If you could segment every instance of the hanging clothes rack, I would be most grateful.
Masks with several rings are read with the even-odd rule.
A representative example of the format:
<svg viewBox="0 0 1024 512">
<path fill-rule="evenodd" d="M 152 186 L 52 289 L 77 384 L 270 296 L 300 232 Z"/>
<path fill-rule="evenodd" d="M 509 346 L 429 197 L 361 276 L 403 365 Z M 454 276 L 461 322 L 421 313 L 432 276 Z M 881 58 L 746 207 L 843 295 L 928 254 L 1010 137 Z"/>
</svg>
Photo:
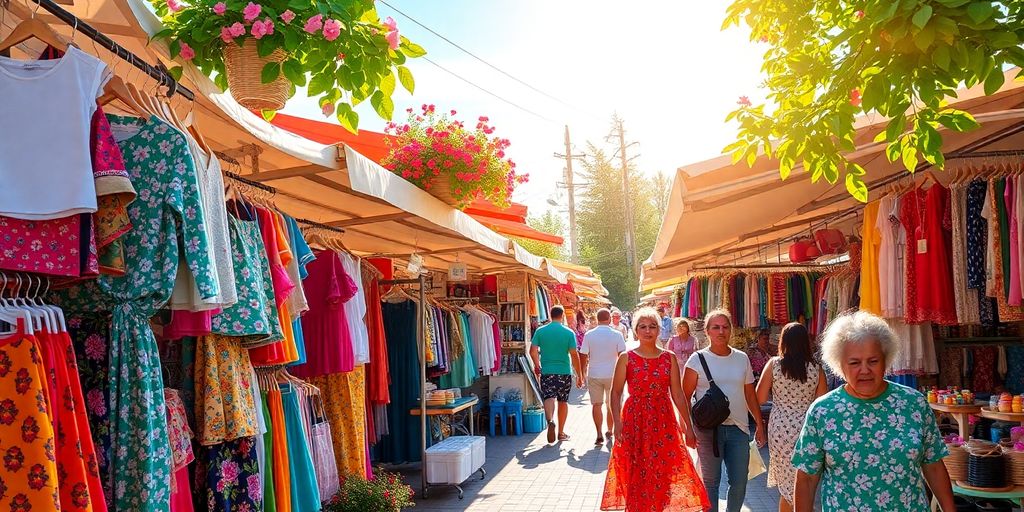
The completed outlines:
<svg viewBox="0 0 1024 512">
<path fill-rule="evenodd" d="M 228 178 L 265 191 L 276 194 L 277 193 L 277 189 L 269 185 L 256 181 L 245 178 L 235 173 L 224 170 L 223 173 Z M 218 154 L 219 158 L 226 159 L 224 155 Z M 236 163 L 238 162 L 233 159 L 230 159 Z"/>
<path fill-rule="evenodd" d="M 342 228 L 305 219 L 299 218 L 295 218 L 296 222 L 311 227 L 319 228 L 325 230 L 343 234 L 346 231 Z"/>
<path fill-rule="evenodd" d="M 161 63 L 156 66 L 150 64 L 122 46 L 109 37 L 63 8 L 52 0 L 31 0 L 50 13 L 68 25 L 76 27 L 76 33 L 81 33 L 113 53 L 119 58 L 131 64 L 159 82 L 159 83 L 168 87 L 167 97 L 177 94 L 191 101 L 195 101 L 195 94 L 189 89 L 179 84 Z"/>
<path fill-rule="evenodd" d="M 417 350 L 420 362 L 421 391 L 419 403 L 420 407 L 421 437 L 421 490 L 425 493 L 428 487 L 426 472 L 427 424 L 426 404 L 427 368 L 425 353 L 426 341 L 426 317 L 424 307 L 426 296 L 427 277 L 421 273 L 417 278 L 403 279 L 381 280 L 379 285 L 416 285 L 416 289 L 419 299 L 417 303 Z"/>
</svg>

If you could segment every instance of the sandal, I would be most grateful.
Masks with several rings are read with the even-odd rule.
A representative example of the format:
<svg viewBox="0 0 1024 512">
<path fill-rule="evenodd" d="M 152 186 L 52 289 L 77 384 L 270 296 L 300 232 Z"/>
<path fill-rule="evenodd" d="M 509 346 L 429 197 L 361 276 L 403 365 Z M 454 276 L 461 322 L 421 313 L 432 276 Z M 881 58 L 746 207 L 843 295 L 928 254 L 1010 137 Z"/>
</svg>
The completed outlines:
<svg viewBox="0 0 1024 512">
<path fill-rule="evenodd" d="M 595 446 L 600 446 L 604 444 L 604 439 L 605 438 L 598 436 L 595 442 Z"/>
<path fill-rule="evenodd" d="M 553 421 L 549 421 L 547 428 L 547 442 L 550 444 L 554 443 L 556 439 L 556 434 L 555 430 L 556 426 Z"/>
<path fill-rule="evenodd" d="M 565 442 L 570 440 L 572 438 L 568 435 L 563 433 L 558 436 L 558 441 L 561 442 Z"/>
</svg>

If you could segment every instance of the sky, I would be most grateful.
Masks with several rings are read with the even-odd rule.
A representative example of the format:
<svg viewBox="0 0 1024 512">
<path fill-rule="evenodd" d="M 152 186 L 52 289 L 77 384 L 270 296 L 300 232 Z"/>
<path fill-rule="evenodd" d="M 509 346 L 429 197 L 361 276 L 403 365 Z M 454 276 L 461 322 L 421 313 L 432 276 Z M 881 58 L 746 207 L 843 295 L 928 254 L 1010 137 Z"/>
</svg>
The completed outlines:
<svg viewBox="0 0 1024 512">
<path fill-rule="evenodd" d="M 479 0 L 386 0 L 392 7 L 377 1 L 379 16 L 395 18 L 401 34 L 424 47 L 432 61 L 503 99 L 498 99 L 422 59 L 411 59 L 407 65 L 417 80 L 414 96 L 399 88 L 394 95 L 396 121 L 403 120 L 406 108 L 432 103 L 440 110 L 456 110 L 459 118 L 471 125 L 481 115 L 488 116 L 498 135 L 510 139 L 509 154 L 519 170 L 530 174 L 530 181 L 517 189 L 513 200 L 529 205 L 531 215 L 542 215 L 552 199 L 565 208 L 566 194 L 554 185 L 563 181 L 564 162 L 552 154 L 564 152 L 564 127 L 568 124 L 575 152 L 583 153 L 589 140 L 612 153 L 618 146 L 604 141 L 611 128 L 611 115 L 616 112 L 624 119 L 628 142 L 639 142 L 627 151 L 644 173 L 674 173 L 678 167 L 718 156 L 735 137 L 735 126 L 723 123 L 741 95 L 758 99 L 762 45 L 750 42 L 746 27 L 720 30 L 728 0 L 677 1 Z M 283 111 L 293 115 L 336 122 L 333 118 L 325 119 L 315 101 L 300 91 Z M 543 92 L 538 93 L 482 63 L 402 16 L 397 9 L 509 74 Z M 382 132 L 385 124 L 367 102 L 358 106 L 361 128 Z"/>
</svg>

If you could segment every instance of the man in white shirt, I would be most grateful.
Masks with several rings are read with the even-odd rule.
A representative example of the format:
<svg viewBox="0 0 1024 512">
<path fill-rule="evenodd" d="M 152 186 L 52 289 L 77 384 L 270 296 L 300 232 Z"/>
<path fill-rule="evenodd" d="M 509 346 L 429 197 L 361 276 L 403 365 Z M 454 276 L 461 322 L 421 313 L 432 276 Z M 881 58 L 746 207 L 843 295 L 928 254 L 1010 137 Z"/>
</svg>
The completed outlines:
<svg viewBox="0 0 1024 512">
<path fill-rule="evenodd" d="M 614 307 L 611 311 L 611 327 L 616 330 L 622 335 L 624 339 L 628 341 L 629 337 L 628 334 L 628 330 L 626 326 L 622 321 L 622 315 L 621 311 Z"/>
<path fill-rule="evenodd" d="M 583 377 L 588 383 L 588 388 L 592 406 L 592 412 L 597 434 L 596 446 L 603 444 L 602 427 L 604 421 L 603 408 L 607 408 L 607 430 L 604 435 L 611 439 L 613 428 L 613 420 L 611 411 L 610 394 L 617 360 L 620 354 L 626 350 L 625 339 L 619 331 L 611 327 L 611 314 L 608 309 L 603 308 L 597 311 L 597 318 L 599 325 L 585 334 L 580 352 L 580 357 Z"/>
</svg>

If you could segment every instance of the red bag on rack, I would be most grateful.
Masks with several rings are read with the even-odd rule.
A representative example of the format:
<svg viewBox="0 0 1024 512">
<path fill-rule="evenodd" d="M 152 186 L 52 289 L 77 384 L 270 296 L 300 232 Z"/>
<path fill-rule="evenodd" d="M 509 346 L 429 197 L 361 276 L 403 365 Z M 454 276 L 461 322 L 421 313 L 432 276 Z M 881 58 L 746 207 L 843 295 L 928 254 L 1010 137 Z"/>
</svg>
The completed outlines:
<svg viewBox="0 0 1024 512">
<path fill-rule="evenodd" d="M 820 255 L 813 240 L 806 239 L 794 242 L 789 248 L 789 258 L 792 263 L 800 263 L 812 260 Z"/>
<path fill-rule="evenodd" d="M 840 231 L 836 229 L 822 229 L 815 232 L 814 235 L 817 245 L 817 247 L 821 254 L 839 254 L 847 251 L 848 246 L 846 236 Z"/>
</svg>

